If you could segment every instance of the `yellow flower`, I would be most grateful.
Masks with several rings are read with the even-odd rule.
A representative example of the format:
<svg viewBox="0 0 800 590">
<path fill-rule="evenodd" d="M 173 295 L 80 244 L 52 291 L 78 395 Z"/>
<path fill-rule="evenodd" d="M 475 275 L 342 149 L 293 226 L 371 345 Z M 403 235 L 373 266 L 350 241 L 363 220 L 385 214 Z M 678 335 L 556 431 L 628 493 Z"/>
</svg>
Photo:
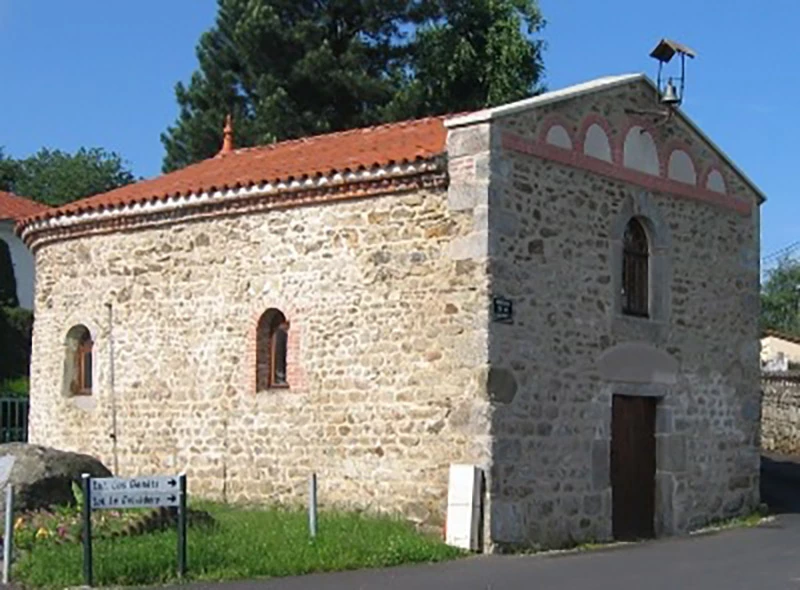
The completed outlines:
<svg viewBox="0 0 800 590">
<path fill-rule="evenodd" d="M 50 534 L 48 530 L 43 527 L 40 527 L 37 531 L 35 537 L 38 539 L 47 538 Z"/>
<path fill-rule="evenodd" d="M 18 517 L 15 522 L 14 526 L 14 530 L 19 530 L 24 526 L 25 522 L 23 517 Z"/>
</svg>

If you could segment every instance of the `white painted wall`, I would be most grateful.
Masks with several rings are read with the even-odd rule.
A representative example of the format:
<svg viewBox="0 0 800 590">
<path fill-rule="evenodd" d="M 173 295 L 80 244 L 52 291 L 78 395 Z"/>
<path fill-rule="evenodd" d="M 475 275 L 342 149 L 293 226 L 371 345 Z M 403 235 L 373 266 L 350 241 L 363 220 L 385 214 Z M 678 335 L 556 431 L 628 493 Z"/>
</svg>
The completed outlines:
<svg viewBox="0 0 800 590">
<path fill-rule="evenodd" d="M 0 220 L 0 239 L 8 243 L 14 269 L 17 286 L 17 294 L 21 307 L 33 310 L 35 268 L 33 256 L 24 244 L 13 232 L 14 222 L 10 220 Z"/>
<path fill-rule="evenodd" d="M 724 194 L 726 193 L 726 188 L 724 179 L 721 173 L 717 170 L 713 170 L 708 176 L 706 184 L 706 188 L 713 191 Z"/>
<path fill-rule="evenodd" d="M 557 146 L 566 149 L 572 149 L 572 142 L 568 133 L 564 127 L 560 125 L 553 125 L 549 130 L 547 134 L 546 141 L 549 144 Z"/>
<path fill-rule="evenodd" d="M 674 150 L 670 156 L 668 167 L 668 178 L 692 185 L 696 185 L 697 177 L 693 162 L 690 156 L 684 150 Z"/>
<path fill-rule="evenodd" d="M 788 361 L 796 363 L 800 362 L 800 343 L 794 342 L 773 336 L 766 336 L 761 339 L 761 359 L 763 364 L 771 360 L 776 359 L 782 355 Z"/>
<path fill-rule="evenodd" d="M 653 175 L 658 176 L 660 172 L 658 153 L 655 142 L 651 134 L 639 126 L 635 126 L 630 129 L 625 139 L 623 154 L 624 166 L 633 169 Z"/>
<path fill-rule="evenodd" d="M 612 153 L 609 139 L 604 129 L 596 123 L 591 125 L 587 131 L 584 143 L 584 154 L 611 163 L 612 161 Z"/>
</svg>

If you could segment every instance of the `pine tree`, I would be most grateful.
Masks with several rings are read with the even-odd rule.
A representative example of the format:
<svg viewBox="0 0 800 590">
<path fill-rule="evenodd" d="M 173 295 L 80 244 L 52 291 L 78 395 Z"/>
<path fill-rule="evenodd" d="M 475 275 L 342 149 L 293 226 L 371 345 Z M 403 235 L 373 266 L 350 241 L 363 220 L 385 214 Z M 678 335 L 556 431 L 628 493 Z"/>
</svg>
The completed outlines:
<svg viewBox="0 0 800 590">
<path fill-rule="evenodd" d="M 542 43 L 534 37 L 544 24 L 536 0 L 220 0 L 215 25 L 201 37 L 197 50 L 199 67 L 187 85 L 177 83 L 178 120 L 161 135 L 166 151 L 163 168 L 166 172 L 215 155 L 220 149 L 224 116 L 233 114 L 237 146 L 247 146 L 406 118 L 476 109 L 526 97 L 540 90 Z"/>
<path fill-rule="evenodd" d="M 283 139 L 372 124 L 379 120 L 378 106 L 388 103 L 394 95 L 405 49 L 395 42 L 403 37 L 401 30 L 407 3 L 402 0 L 220 0 L 215 27 L 201 36 L 197 51 L 199 66 L 187 87 L 180 83 L 176 87 L 176 96 L 180 109 L 178 122 L 161 136 L 167 151 L 163 168 L 167 171 L 213 155 L 219 150 L 223 120 L 228 113 L 233 114 L 237 146 L 263 144 Z"/>
</svg>

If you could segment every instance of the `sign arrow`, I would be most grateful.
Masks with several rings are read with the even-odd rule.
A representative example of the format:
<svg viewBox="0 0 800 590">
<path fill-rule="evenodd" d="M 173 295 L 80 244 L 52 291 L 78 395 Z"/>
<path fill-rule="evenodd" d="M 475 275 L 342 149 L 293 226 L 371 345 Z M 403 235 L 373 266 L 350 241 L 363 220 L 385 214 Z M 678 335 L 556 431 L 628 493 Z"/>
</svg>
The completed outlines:
<svg viewBox="0 0 800 590">
<path fill-rule="evenodd" d="M 92 508 L 97 509 L 177 506 L 181 496 L 175 492 L 179 478 L 173 475 L 157 475 L 155 476 L 140 476 L 129 478 L 90 478 Z"/>
<path fill-rule="evenodd" d="M 92 478 L 91 483 L 93 491 L 97 492 L 101 491 L 116 492 L 129 491 L 174 492 L 178 484 L 178 478 L 173 475 L 163 476 L 140 476 L 129 478 Z"/>
</svg>

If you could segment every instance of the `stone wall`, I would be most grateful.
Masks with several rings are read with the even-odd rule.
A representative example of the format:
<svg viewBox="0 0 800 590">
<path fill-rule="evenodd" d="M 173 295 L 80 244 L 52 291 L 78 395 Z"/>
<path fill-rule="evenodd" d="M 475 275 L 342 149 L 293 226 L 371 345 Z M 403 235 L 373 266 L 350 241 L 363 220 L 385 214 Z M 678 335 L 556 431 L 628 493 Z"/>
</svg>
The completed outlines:
<svg viewBox="0 0 800 590">
<path fill-rule="evenodd" d="M 609 471 L 611 404 L 613 394 L 657 396 L 656 533 L 680 533 L 718 518 L 745 512 L 758 503 L 758 406 L 759 402 L 758 287 L 759 220 L 755 194 L 729 169 L 723 170 L 732 193 L 745 196 L 753 206 L 750 214 L 656 191 L 509 149 L 502 136 L 508 131 L 535 143 L 541 136 L 543 123 L 554 114 L 574 137 L 587 118 L 601 115 L 609 123 L 612 145 L 620 146 L 619 135 L 632 125 L 625 108 L 651 109 L 655 96 L 642 82 L 496 120 L 491 129 L 492 158 L 488 168 L 491 294 L 513 300 L 513 324 L 491 323 L 489 396 L 495 401 L 492 417 L 493 463 L 489 479 L 491 536 L 494 544 L 555 546 L 612 537 L 612 522 Z M 622 229 L 633 214 L 646 217 L 651 241 L 651 318 L 622 316 L 619 301 Z M 605 353 L 623 357 L 627 343 L 678 368 L 668 374 L 611 378 L 597 363 Z M 677 119 L 654 131 L 658 143 L 677 141 L 692 147 L 698 162 L 714 158 L 713 150 Z"/>
<path fill-rule="evenodd" d="M 763 373 L 761 385 L 762 389 L 761 446 L 764 450 L 787 455 L 800 455 L 800 373 L 792 372 L 790 373 Z"/>
<path fill-rule="evenodd" d="M 619 157 L 632 122 L 628 109 L 651 109 L 655 99 L 646 83 L 635 83 L 448 131 L 448 189 L 173 223 L 50 243 L 37 250 L 38 279 L 32 372 L 31 441 L 94 454 L 113 465 L 107 302 L 113 303 L 119 472 L 128 474 L 187 470 L 194 494 L 234 500 L 296 502 L 304 496 L 309 473 L 318 472 L 322 502 L 402 512 L 412 519 L 439 524 L 444 516 L 448 466 L 459 461 L 478 465 L 486 475 L 485 548 L 526 545 L 557 546 L 612 537 L 610 474 L 611 408 L 614 394 L 657 397 L 655 527 L 659 534 L 678 533 L 749 509 L 758 503 L 759 371 L 759 215 L 756 195 L 734 171 L 721 165 L 714 149 L 677 118 L 651 130 L 658 144 L 642 167 L 677 144 L 693 156 L 702 191 L 663 181 L 641 184 L 642 173 L 609 177 L 610 161 L 584 168 L 567 148 L 588 122 L 601 121 L 611 143 L 594 134 L 591 147 L 595 156 Z M 642 320 L 620 314 L 622 232 L 633 215 L 644 218 L 651 243 L 651 316 Z M 256 327 L 262 312 L 279 308 L 289 321 L 289 389 L 256 391 Z M 95 393 L 87 399 L 62 395 L 66 332 L 75 324 L 86 324 L 95 338 Z M 551 136 L 544 124 L 557 119 L 564 133 L 552 133 L 559 159 L 517 148 Z M 490 321 L 492 297 L 512 300 L 512 323 Z M 685 159 L 663 171 L 688 179 L 693 171 Z M 730 195 L 709 192 L 705 185 L 726 189 Z"/>
<path fill-rule="evenodd" d="M 443 189 L 203 220 L 85 237 L 46 245 L 37 250 L 38 279 L 31 389 L 30 441 L 93 454 L 111 466 L 114 462 L 111 431 L 113 405 L 109 385 L 109 326 L 106 302 L 113 302 L 114 359 L 119 473 L 125 475 L 187 471 L 192 493 L 209 498 L 288 503 L 304 501 L 309 473 L 318 472 L 321 502 L 386 511 L 402 510 L 412 519 L 441 524 L 444 515 L 449 464 L 457 461 L 489 466 L 487 404 L 485 400 L 487 287 L 485 264 L 457 256 L 459 240 L 475 232 L 474 207 L 450 207 Z M 255 391 L 255 329 L 261 314 L 271 307 L 281 309 L 289 321 L 289 389 Z M 62 392 L 66 333 L 75 324 L 87 325 L 95 341 L 94 395 L 68 398 Z"/>
</svg>

